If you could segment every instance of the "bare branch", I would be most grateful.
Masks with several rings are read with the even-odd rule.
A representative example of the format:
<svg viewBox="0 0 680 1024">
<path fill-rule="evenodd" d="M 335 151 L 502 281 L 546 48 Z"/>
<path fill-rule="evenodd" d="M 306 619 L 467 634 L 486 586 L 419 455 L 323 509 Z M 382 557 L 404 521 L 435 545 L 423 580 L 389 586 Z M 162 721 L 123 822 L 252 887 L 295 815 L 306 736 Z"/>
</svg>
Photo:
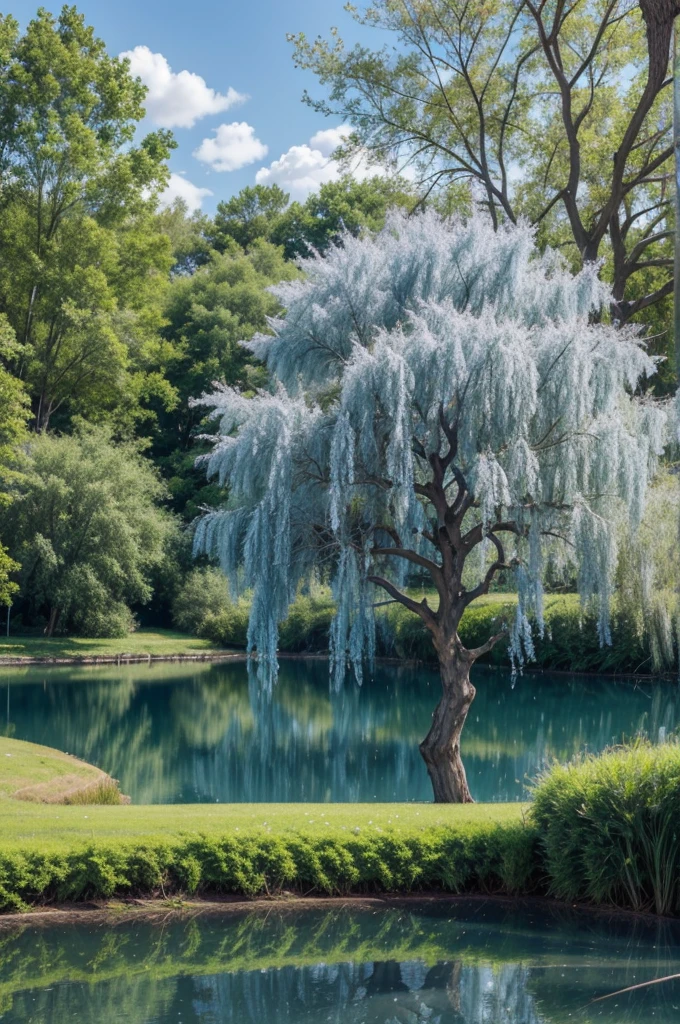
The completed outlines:
<svg viewBox="0 0 680 1024">
<path fill-rule="evenodd" d="M 368 581 L 382 588 L 396 601 L 411 611 L 418 615 L 429 628 L 434 631 L 438 624 L 437 615 L 430 609 L 426 597 L 420 602 L 415 601 L 402 592 L 392 583 L 388 580 L 379 576 L 372 575 L 368 577 Z"/>
</svg>

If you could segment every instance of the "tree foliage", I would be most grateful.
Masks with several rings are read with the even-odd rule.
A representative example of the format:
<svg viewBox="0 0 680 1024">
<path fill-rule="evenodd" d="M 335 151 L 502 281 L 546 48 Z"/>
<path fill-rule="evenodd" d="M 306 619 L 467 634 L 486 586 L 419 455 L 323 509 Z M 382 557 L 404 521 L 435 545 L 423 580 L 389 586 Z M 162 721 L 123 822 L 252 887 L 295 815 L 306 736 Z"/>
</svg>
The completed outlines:
<svg viewBox="0 0 680 1024">
<path fill-rule="evenodd" d="M 12 543 L 11 552 L 21 560 L 21 590 L 27 619 L 46 614 L 48 635 L 66 626 L 90 636 L 123 635 L 133 625 L 129 604 L 146 602 L 150 598 L 149 573 L 163 557 L 163 548 L 173 524 L 157 506 L 165 491 L 153 467 L 132 442 L 114 444 L 107 429 L 82 426 L 73 436 L 40 435 L 31 441 L 29 467 L 17 498 L 4 514 L 2 526 Z"/>
<path fill-rule="evenodd" d="M 203 419 L 202 411 L 190 406 L 189 399 L 207 389 L 216 381 L 249 388 L 265 382 L 254 360 L 238 342 L 267 329 L 268 318 L 281 313 L 280 301 L 268 290 L 274 284 L 299 277 L 296 267 L 285 261 L 280 249 L 259 238 L 246 255 L 232 240 L 229 250 L 222 254 L 212 253 L 208 263 L 190 276 L 179 276 L 173 281 L 166 298 L 164 337 L 168 349 L 165 376 L 178 398 L 177 408 L 169 413 L 158 407 L 158 429 L 154 443 L 154 452 L 165 472 L 176 509 L 193 519 L 201 502 L 213 503 L 217 496 L 215 488 L 206 489 L 204 477 L 194 470 L 194 440 Z"/>
<path fill-rule="evenodd" d="M 622 508 L 634 531 L 643 513 L 647 484 L 666 440 L 664 407 L 632 397 L 641 380 L 656 368 L 633 329 L 620 330 L 592 319 L 609 297 L 591 264 L 574 277 L 553 252 L 538 256 L 529 226 L 496 227 L 479 215 L 466 223 L 443 220 L 431 213 L 410 219 L 395 214 L 377 237 L 352 239 L 304 263 L 305 279 L 275 289 L 287 311 L 273 336 L 258 336 L 247 344 L 275 376 L 276 386 L 251 398 L 225 386 L 198 400 L 217 418 L 219 435 L 206 467 L 230 492 L 230 505 L 203 518 L 196 535 L 196 549 L 218 556 L 228 577 L 253 589 L 248 644 L 257 651 L 265 680 L 275 672 L 278 629 L 299 586 L 321 567 L 332 575 L 337 611 L 331 634 L 333 677 L 339 687 L 349 662 L 361 681 L 363 657 L 375 649 L 373 605 L 376 586 L 420 617 L 431 634 L 441 667 L 444 694 L 433 723 L 448 719 L 433 755 L 447 761 L 452 773 L 439 792 L 431 769 L 437 799 L 469 799 L 457 743 L 473 694 L 468 667 L 500 639 L 502 632 L 469 652 L 456 632 L 465 608 L 489 590 L 499 571 L 513 572 L 519 598 L 510 643 L 516 665 L 534 654 L 529 613 L 542 631 L 543 578 L 548 560 L 574 567 L 583 601 L 597 604 L 600 642 L 610 644 L 609 607 L 616 561 L 617 527 Z M 411 598 L 403 588 L 409 567 L 425 571 L 438 595 L 438 607 Z M 462 577 L 466 561 L 478 557 L 478 583 L 467 587 Z"/>
<path fill-rule="evenodd" d="M 20 381 L 3 368 L 2 362 L 16 355 L 18 347 L 12 330 L 5 317 L 0 314 L 0 510 L 9 504 L 13 491 L 20 477 L 20 445 L 26 436 L 26 423 L 28 416 L 28 398 Z M 2 537 L 0 533 L 0 605 L 10 604 L 13 596 L 18 592 L 18 584 L 10 579 L 10 575 L 19 569 L 18 563 L 11 559 L 2 543 Z"/>
<path fill-rule="evenodd" d="M 329 100 L 310 101 L 316 110 L 349 120 L 355 131 L 345 151 L 368 151 L 381 159 L 416 167 L 420 184 L 428 190 L 468 181 L 474 197 L 484 203 L 496 224 L 528 217 L 539 229 L 539 241 L 563 248 L 575 267 L 606 256 L 613 315 L 622 322 L 671 293 L 672 254 L 668 242 L 672 228 L 672 102 L 669 72 L 670 39 L 677 6 L 673 1 L 578 0 L 574 3 L 499 0 L 477 3 L 457 0 L 378 0 L 365 10 L 349 8 L 359 23 L 396 35 L 400 45 L 374 50 L 361 44 L 346 48 L 335 29 L 329 41 L 294 36 L 296 64 L 313 71 L 330 91 Z"/>
<path fill-rule="evenodd" d="M 211 241 L 217 251 L 223 251 L 228 247 L 230 238 L 244 249 L 248 249 L 252 243 L 258 239 L 270 240 L 278 220 L 288 205 L 290 196 L 277 185 L 267 186 L 259 185 L 247 186 L 236 195 L 218 204 L 211 230 Z"/>
<path fill-rule="evenodd" d="M 282 247 L 285 258 L 289 260 L 309 256 L 312 251 L 323 252 L 346 231 L 356 236 L 363 230 L 378 230 L 383 226 L 387 212 L 393 205 L 411 210 L 418 204 L 418 197 L 406 180 L 396 177 L 375 177 L 359 182 L 347 174 L 338 180 L 323 184 L 304 201 L 289 203 L 289 196 L 276 185 L 248 187 L 228 201 L 219 203 L 209 238 L 218 251 L 225 251 L 231 239 L 247 250 L 257 239 L 264 239 Z"/>
<path fill-rule="evenodd" d="M 11 16 L 0 18 L 0 169 L 2 173 L 0 233 L 0 307 L 6 314 L 23 349 L 13 368 L 28 383 L 37 429 L 45 429 L 56 412 L 68 406 L 69 412 L 91 415 L 122 400 L 127 390 L 135 390 L 134 372 L 143 373 L 153 303 L 149 301 L 154 275 L 165 275 L 171 262 L 168 241 L 159 233 L 150 237 L 148 218 L 154 197 L 167 181 L 166 159 L 174 143 L 167 132 L 152 133 L 135 145 L 135 129 L 143 114 L 144 86 L 130 75 L 127 62 L 111 57 L 74 7 L 64 7 L 57 21 L 42 8 L 22 36 Z M 137 277 L 133 288 L 129 288 L 132 269 Z"/>
</svg>

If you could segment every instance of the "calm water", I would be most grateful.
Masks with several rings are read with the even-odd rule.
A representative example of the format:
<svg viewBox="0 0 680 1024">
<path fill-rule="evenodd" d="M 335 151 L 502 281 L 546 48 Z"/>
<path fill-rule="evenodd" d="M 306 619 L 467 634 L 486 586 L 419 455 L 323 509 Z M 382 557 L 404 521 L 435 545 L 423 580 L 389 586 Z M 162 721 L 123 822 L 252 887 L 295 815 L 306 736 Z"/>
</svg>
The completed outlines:
<svg viewBox="0 0 680 1024">
<path fill-rule="evenodd" d="M 163 921 L 39 928 L 26 923 L 0 933 L 0 1019 L 5 1024 L 268 1024 L 554 1024 L 607 1022 L 611 1024 L 677 1023 L 680 1018 L 680 982 L 674 980 L 596 1002 L 592 1001 L 632 985 L 680 972 L 680 930 L 669 923 L 603 922 L 600 918 L 518 908 L 485 901 L 393 909 L 289 910 L 270 907 L 239 916 L 208 913 L 192 918 L 164 915 Z"/>
<path fill-rule="evenodd" d="M 174 802 L 431 800 L 431 789 L 417 746 L 426 733 L 440 687 L 436 674 L 424 668 L 382 666 L 361 689 L 350 681 L 339 695 L 329 693 L 327 664 L 323 661 L 285 660 L 270 704 L 262 703 L 243 663 L 216 663 L 16 669 L 0 670 L 0 729 L 15 737 L 54 746 L 97 764 L 115 776 L 135 803 Z M 526 674 L 512 689 L 509 674 L 477 668 L 473 676 L 478 691 L 464 732 L 463 751 L 473 795 L 481 801 L 521 800 L 525 782 L 551 757 L 565 759 L 581 749 L 596 750 L 641 732 L 656 740 L 680 725 L 680 691 L 676 685 L 617 683 L 599 678 Z"/>
</svg>

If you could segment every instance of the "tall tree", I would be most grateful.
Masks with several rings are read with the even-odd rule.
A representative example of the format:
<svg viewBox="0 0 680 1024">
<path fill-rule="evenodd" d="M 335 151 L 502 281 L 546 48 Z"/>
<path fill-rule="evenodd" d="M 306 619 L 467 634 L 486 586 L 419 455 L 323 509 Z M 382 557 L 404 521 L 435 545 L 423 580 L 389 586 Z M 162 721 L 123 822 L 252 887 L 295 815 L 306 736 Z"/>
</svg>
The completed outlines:
<svg viewBox="0 0 680 1024">
<path fill-rule="evenodd" d="M 5 317 L 0 314 L 0 510 L 7 507 L 20 478 L 20 454 L 19 447 L 26 435 L 26 423 L 28 416 L 28 398 L 20 381 L 9 373 L 3 366 L 3 361 L 7 361 L 16 356 L 18 348 L 14 334 Z M 11 573 L 18 571 L 20 565 L 8 556 L 0 534 L 0 605 L 9 605 L 19 586 L 9 577 Z"/>
<path fill-rule="evenodd" d="M 253 242 L 258 239 L 270 240 L 273 229 L 279 217 L 288 205 L 290 196 L 275 184 L 271 186 L 258 185 L 245 187 L 235 196 L 218 204 L 210 235 L 213 246 L 221 253 L 227 248 L 231 238 L 244 249 L 248 249 Z"/>
<path fill-rule="evenodd" d="M 163 558 L 164 545 L 173 525 L 157 504 L 166 494 L 155 470 L 134 443 L 113 444 L 107 428 L 83 427 L 73 436 L 38 435 L 31 440 L 27 472 L 16 498 L 4 514 L 0 525 L 22 567 L 20 580 L 23 610 L 28 618 L 45 613 L 48 636 L 59 628 L 72 628 L 88 636 L 123 636 L 132 626 L 130 603 L 145 603 L 151 597 L 150 572 Z"/>
<path fill-rule="evenodd" d="M 376 230 L 382 227 L 387 212 L 393 205 L 412 210 L 418 203 L 420 198 L 404 178 L 376 176 L 360 182 L 347 174 L 338 180 L 324 183 L 304 201 L 289 203 L 289 196 L 276 185 L 247 187 L 229 201 L 219 203 L 213 226 L 206 233 L 218 252 L 225 252 L 233 241 L 248 251 L 257 240 L 266 240 L 282 247 L 286 260 L 308 255 L 314 250 L 321 252 L 346 232 L 356 235 L 363 230 Z"/>
<path fill-rule="evenodd" d="M 189 399 L 210 387 L 214 381 L 247 387 L 264 383 L 262 372 L 256 368 L 256 361 L 237 343 L 267 329 L 268 318 L 281 314 L 280 302 L 269 291 L 270 286 L 299 276 L 297 269 L 285 261 L 280 249 L 261 239 L 253 242 L 247 255 L 230 239 L 229 251 L 222 254 L 213 252 L 207 264 L 190 276 L 180 275 L 173 281 L 166 294 L 164 340 L 167 347 L 165 378 L 177 397 L 177 408 L 168 411 L 168 403 L 158 399 L 154 403 L 157 415 L 153 452 L 167 479 L 175 509 L 190 519 L 195 516 L 201 503 L 210 503 L 219 498 L 219 488 L 205 488 L 205 476 L 195 469 L 194 461 L 201 449 L 195 446 L 195 435 L 201 431 L 203 413 L 190 405 Z"/>
<path fill-rule="evenodd" d="M 272 226 L 271 241 L 283 246 L 287 259 L 309 256 L 313 250 L 323 253 L 346 232 L 356 236 L 365 230 L 378 230 L 383 226 L 388 209 L 395 207 L 411 210 L 418 204 L 419 198 L 407 181 L 398 177 L 374 177 L 360 182 L 350 176 L 344 176 L 339 180 L 325 183 L 303 203 L 293 202 Z"/>
<path fill-rule="evenodd" d="M 465 226 L 428 215 L 393 218 L 376 238 L 351 239 L 304 264 L 306 279 L 276 290 L 287 312 L 274 337 L 260 336 L 247 345 L 273 373 L 277 386 L 250 399 L 231 387 L 219 389 L 199 400 L 217 418 L 219 435 L 207 467 L 229 490 L 229 506 L 204 517 L 196 535 L 196 548 L 217 556 L 231 581 L 240 577 L 253 591 L 248 640 L 268 681 L 275 670 L 278 628 L 301 581 L 319 569 L 332 572 L 337 611 L 331 634 L 333 677 L 339 687 L 349 661 L 360 681 L 363 655 L 374 645 L 373 605 L 377 588 L 418 616 L 430 632 L 440 665 L 442 696 L 421 749 L 437 801 L 470 801 L 459 739 L 475 692 L 470 667 L 504 635 L 500 631 L 475 650 L 465 650 L 457 631 L 464 609 L 489 590 L 500 571 L 514 574 L 518 592 L 517 616 L 509 635 L 516 665 L 532 655 L 531 613 L 542 631 L 542 578 L 546 561 L 576 568 L 583 600 L 597 602 L 601 643 L 609 643 L 609 603 L 616 558 L 616 531 L 623 510 L 635 531 L 644 507 L 646 486 L 664 442 L 665 407 L 632 397 L 641 379 L 655 368 L 634 333 L 593 320 L 608 295 L 590 266 L 574 277 L 553 254 L 538 257 L 527 225 L 495 230 L 490 219 L 475 217 Z M 429 576 L 435 597 L 413 598 L 403 586 L 412 568 Z M 476 558 L 479 576 L 474 586 L 465 586 L 463 571 Z"/>
<path fill-rule="evenodd" d="M 347 50 L 335 30 L 329 42 L 294 36 L 296 64 L 313 71 L 330 90 L 330 99 L 311 103 L 317 110 L 349 120 L 355 129 L 346 151 L 368 150 L 379 158 L 413 164 L 427 190 L 466 180 L 497 224 L 529 217 L 543 241 L 565 247 L 575 268 L 606 255 L 608 264 L 605 275 L 612 284 L 611 314 L 623 323 L 672 292 L 672 138 L 672 105 L 669 64 L 673 19 L 680 8 L 675 0 L 586 0 L 490 0 L 481 4 L 462 0 L 377 0 L 364 12 L 348 7 L 360 23 L 396 34 L 400 45 L 375 51 L 359 44 Z M 650 279 L 649 268 L 661 271 Z"/>
<path fill-rule="evenodd" d="M 123 261 L 115 231 L 144 216 L 168 178 L 166 159 L 174 143 L 169 132 L 152 133 L 134 144 L 135 129 L 143 116 L 144 86 L 130 75 L 128 63 L 108 55 L 104 46 L 74 7 L 65 6 L 57 20 L 41 8 L 22 36 L 13 17 L 0 16 L 0 207 L 0 307 L 8 316 L 23 352 L 15 368 L 29 384 L 37 428 L 44 430 L 55 410 L 71 396 L 92 390 L 92 406 L 100 400 L 102 388 L 120 384 L 126 367 L 126 336 L 133 312 L 122 313 L 115 281 Z M 163 272 L 170 256 L 167 240 L 151 257 L 143 273 Z"/>
</svg>

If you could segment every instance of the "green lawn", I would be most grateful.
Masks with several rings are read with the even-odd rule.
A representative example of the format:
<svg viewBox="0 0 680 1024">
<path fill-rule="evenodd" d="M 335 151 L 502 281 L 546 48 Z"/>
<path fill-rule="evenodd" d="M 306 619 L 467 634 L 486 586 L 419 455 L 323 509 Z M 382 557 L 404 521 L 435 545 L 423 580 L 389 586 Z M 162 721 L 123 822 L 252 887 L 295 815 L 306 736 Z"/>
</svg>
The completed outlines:
<svg viewBox="0 0 680 1024">
<path fill-rule="evenodd" d="M 14 808 L 13 815 L 21 805 L 18 801 L 30 801 L 42 806 L 51 804 L 55 805 L 101 803 L 120 804 L 121 798 L 117 783 L 100 769 L 73 756 L 52 748 L 20 740 L 0 736 L 0 797 L 4 806 L 9 798 L 11 802 L 7 806 Z"/>
<path fill-rule="evenodd" d="M 327 829 L 360 829 L 373 832 L 383 829 L 397 830 L 448 824 L 465 826 L 490 822 L 513 822 L 521 819 L 523 804 L 430 805 L 426 804 L 185 804 L 181 805 L 75 806 L 36 805 L 0 797 L 0 851 L 18 843 L 25 846 L 28 840 L 33 848 L 68 848 L 81 841 L 169 838 L 186 833 L 223 834 L 256 828 L 281 834 L 302 829 L 321 834 Z"/>
<path fill-rule="evenodd" d="M 175 631 L 159 630 L 140 630 L 121 639 L 92 639 L 77 637 L 46 638 L 30 636 L 0 637 L 0 665 L 6 658 L 72 658 L 132 656 L 164 656 L 171 657 L 186 654 L 204 654 L 216 651 L 215 645 L 209 641 Z"/>
<path fill-rule="evenodd" d="M 0 737 L 0 796 L 11 797 L 18 791 L 36 787 L 47 788 L 55 791 L 59 789 L 61 781 L 65 778 L 81 780 L 85 784 L 92 782 L 105 774 L 101 770 L 72 756 L 53 749 L 24 741 Z"/>
</svg>

